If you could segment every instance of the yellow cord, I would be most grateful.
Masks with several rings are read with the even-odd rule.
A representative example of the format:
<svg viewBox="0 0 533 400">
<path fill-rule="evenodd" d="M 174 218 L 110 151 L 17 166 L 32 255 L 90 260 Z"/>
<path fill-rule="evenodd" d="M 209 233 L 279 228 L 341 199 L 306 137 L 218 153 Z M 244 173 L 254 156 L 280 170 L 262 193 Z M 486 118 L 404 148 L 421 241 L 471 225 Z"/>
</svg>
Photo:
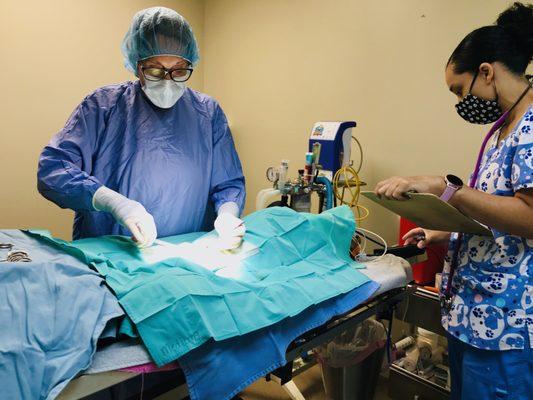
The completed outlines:
<svg viewBox="0 0 533 400">
<path fill-rule="evenodd" d="M 333 178 L 333 184 L 335 197 L 338 199 L 341 205 L 347 205 L 352 208 L 355 208 L 357 214 L 356 221 L 361 221 L 369 217 L 369 210 L 365 207 L 359 204 L 358 205 L 361 189 L 361 181 L 356 170 L 350 166 L 344 166 L 336 172 Z M 347 188 L 351 196 L 350 202 L 345 200 L 345 194 Z M 344 176 L 344 178 L 341 183 L 341 176 Z"/>
</svg>

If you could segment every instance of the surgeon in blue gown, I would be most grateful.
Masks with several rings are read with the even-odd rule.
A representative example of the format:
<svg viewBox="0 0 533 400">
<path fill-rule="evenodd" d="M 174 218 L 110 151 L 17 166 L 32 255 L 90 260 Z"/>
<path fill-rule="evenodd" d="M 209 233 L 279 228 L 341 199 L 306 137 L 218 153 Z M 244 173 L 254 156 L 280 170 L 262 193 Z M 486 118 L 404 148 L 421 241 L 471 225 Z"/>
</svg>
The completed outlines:
<svg viewBox="0 0 533 400">
<path fill-rule="evenodd" d="M 245 199 L 244 176 L 224 112 L 215 100 L 185 86 L 199 58 L 196 40 L 187 20 L 174 11 L 160 6 L 139 11 L 135 16 L 122 44 L 125 66 L 137 76 L 138 80 L 102 87 L 89 94 L 74 111 L 64 127 L 43 150 L 38 165 L 38 190 L 43 196 L 61 207 L 76 210 L 73 239 L 113 234 L 129 235 L 141 246 L 150 246 L 156 238 L 198 231 L 209 226 L 210 208 L 217 212 L 215 226 L 226 248 L 237 247 L 243 239 L 244 225 L 240 217 Z"/>
</svg>

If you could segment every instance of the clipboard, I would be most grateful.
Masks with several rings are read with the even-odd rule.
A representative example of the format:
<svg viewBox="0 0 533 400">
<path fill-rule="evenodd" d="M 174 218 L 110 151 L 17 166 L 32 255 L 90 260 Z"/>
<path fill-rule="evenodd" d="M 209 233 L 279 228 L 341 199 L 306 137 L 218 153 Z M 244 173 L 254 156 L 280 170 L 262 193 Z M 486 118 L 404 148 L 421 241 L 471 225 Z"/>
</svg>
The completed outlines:
<svg viewBox="0 0 533 400">
<path fill-rule="evenodd" d="M 378 198 L 373 192 L 363 191 L 362 195 L 392 212 L 415 223 L 419 226 L 426 229 L 450 232 L 457 232 L 473 234 L 484 236 L 492 236 L 492 232 L 488 228 L 471 218 L 463 214 L 457 209 L 433 194 L 419 193 L 409 193 L 409 199 L 404 201 L 384 199 Z"/>
</svg>

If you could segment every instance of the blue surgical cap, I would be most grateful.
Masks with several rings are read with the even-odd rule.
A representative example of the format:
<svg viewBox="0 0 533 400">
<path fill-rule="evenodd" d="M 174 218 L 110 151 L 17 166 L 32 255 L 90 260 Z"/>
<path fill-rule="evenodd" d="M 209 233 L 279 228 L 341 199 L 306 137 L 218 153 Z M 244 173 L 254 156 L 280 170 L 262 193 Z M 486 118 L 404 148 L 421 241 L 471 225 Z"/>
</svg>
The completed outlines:
<svg viewBox="0 0 533 400">
<path fill-rule="evenodd" d="M 142 60 L 159 55 L 169 55 L 182 57 L 187 60 L 194 66 L 199 60 L 199 53 L 196 39 L 188 22 L 179 14 L 175 11 L 164 7 L 152 7 L 140 11 L 134 16 L 130 27 L 123 40 L 121 47 L 126 68 L 137 75 L 137 63 Z"/>
</svg>

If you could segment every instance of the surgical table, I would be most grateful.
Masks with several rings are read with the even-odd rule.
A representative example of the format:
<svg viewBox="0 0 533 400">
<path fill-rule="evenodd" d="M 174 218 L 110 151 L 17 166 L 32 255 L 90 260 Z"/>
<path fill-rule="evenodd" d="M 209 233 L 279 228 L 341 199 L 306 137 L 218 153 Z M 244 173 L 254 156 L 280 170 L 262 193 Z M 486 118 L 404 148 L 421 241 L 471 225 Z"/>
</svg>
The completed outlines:
<svg viewBox="0 0 533 400">
<path fill-rule="evenodd" d="M 291 399 L 299 400 L 304 399 L 292 380 L 294 376 L 304 371 L 309 365 L 302 368 L 294 368 L 296 360 L 304 353 L 320 345 L 328 342 L 338 334 L 359 324 L 368 318 L 375 316 L 389 321 L 389 330 L 396 305 L 408 296 L 410 290 L 407 285 L 412 279 L 410 265 L 419 261 L 421 256 L 414 254 L 412 258 L 402 261 L 401 266 L 391 270 L 387 264 L 377 265 L 368 264 L 366 270 L 360 270 L 382 285 L 372 298 L 347 313 L 338 316 L 323 325 L 308 332 L 294 340 L 288 348 L 286 354 L 287 365 L 265 376 L 267 380 L 271 379 L 280 383 Z M 152 372 L 148 374 L 143 374 L 119 371 L 109 371 L 93 374 L 82 375 L 72 381 L 59 396 L 58 400 L 68 400 L 85 398 L 89 400 L 138 398 L 140 392 L 144 389 L 143 399 L 154 398 L 172 389 L 177 394 L 177 398 L 187 398 L 187 388 L 184 377 L 180 369 L 170 371 Z"/>
</svg>

